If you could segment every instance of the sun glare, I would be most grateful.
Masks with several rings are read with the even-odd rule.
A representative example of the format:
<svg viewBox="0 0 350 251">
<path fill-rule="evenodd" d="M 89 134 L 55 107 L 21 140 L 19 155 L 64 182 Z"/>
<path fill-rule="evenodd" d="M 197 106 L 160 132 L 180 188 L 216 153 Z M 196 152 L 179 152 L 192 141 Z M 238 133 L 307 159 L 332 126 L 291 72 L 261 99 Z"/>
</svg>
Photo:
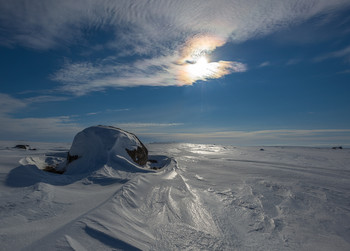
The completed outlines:
<svg viewBox="0 0 350 251">
<path fill-rule="evenodd" d="M 188 40 L 182 49 L 180 57 L 176 62 L 177 72 L 178 73 L 177 77 L 180 85 L 190 85 L 199 80 L 205 81 L 209 79 L 213 79 L 220 78 L 224 76 L 233 72 L 241 72 L 246 70 L 245 65 L 237 62 L 228 61 L 224 61 L 210 62 L 207 57 L 217 48 L 225 44 L 225 40 L 218 38 L 214 36 L 199 36 L 192 39 Z"/>
<path fill-rule="evenodd" d="M 197 78 L 202 76 L 205 75 L 208 62 L 208 60 L 203 56 L 201 57 L 193 63 L 188 65 L 187 68 L 188 71 L 191 76 Z"/>
<path fill-rule="evenodd" d="M 207 58 L 205 56 L 201 56 L 193 63 L 187 65 L 187 71 L 191 78 L 197 80 L 202 79 L 202 80 L 211 76 L 216 69 L 214 68 L 216 68 L 215 64 L 211 63 L 209 63 Z"/>
</svg>

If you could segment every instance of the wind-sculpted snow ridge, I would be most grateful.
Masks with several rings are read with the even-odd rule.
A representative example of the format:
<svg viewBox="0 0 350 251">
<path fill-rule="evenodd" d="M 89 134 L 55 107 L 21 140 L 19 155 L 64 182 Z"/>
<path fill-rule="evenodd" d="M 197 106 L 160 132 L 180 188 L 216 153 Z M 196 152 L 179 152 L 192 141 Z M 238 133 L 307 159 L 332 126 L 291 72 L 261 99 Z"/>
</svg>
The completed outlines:
<svg viewBox="0 0 350 251">
<path fill-rule="evenodd" d="M 53 248 L 59 250 L 67 248 L 89 250 L 108 250 L 116 248 L 131 250 L 141 250 L 198 249 L 218 249 L 222 244 L 220 240 L 220 232 L 211 216 L 202 204 L 200 199 L 195 190 L 189 186 L 179 172 L 176 160 L 169 158 L 162 171 L 155 173 L 139 174 L 118 188 L 115 194 L 98 206 L 61 229 L 47 236 L 33 244 L 30 248 L 36 249 L 49 250 Z"/>
</svg>

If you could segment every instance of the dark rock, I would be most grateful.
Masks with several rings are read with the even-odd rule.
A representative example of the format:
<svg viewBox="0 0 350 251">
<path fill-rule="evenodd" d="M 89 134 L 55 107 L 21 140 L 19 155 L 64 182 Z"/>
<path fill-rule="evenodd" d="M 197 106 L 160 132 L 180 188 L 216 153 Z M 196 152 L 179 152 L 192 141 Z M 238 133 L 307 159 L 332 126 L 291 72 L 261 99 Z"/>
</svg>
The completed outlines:
<svg viewBox="0 0 350 251">
<path fill-rule="evenodd" d="M 67 164 L 68 164 L 75 160 L 79 158 L 79 156 L 77 155 L 70 155 L 68 151 L 67 158 Z"/>
<path fill-rule="evenodd" d="M 43 170 L 44 171 L 58 174 L 62 174 L 65 172 L 62 170 L 57 170 L 55 167 L 51 166 L 46 166 Z"/>
<path fill-rule="evenodd" d="M 28 148 L 29 150 L 29 145 L 19 144 L 14 147 L 14 148 L 27 150 Z"/>
<path fill-rule="evenodd" d="M 331 148 L 336 150 L 337 149 L 343 149 L 343 147 L 341 146 L 337 147 L 333 147 Z"/>
<path fill-rule="evenodd" d="M 139 146 L 134 150 L 125 149 L 130 157 L 131 157 L 133 161 L 142 166 L 143 166 L 147 163 L 148 159 L 148 151 L 144 145 L 140 142 L 141 143 L 141 147 Z"/>
</svg>

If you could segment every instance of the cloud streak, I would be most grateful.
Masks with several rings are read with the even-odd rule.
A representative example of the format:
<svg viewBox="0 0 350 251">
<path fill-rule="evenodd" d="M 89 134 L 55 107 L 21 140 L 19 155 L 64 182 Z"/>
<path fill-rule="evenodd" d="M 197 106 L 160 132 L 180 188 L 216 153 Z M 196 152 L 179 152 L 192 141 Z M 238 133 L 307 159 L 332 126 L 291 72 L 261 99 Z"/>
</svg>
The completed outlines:
<svg viewBox="0 0 350 251">
<path fill-rule="evenodd" d="M 181 123 L 160 123 L 152 122 L 148 123 L 140 122 L 118 123 L 114 125 L 133 132 L 143 140 L 150 142 L 174 141 L 181 142 L 206 143 L 213 143 L 235 145 L 286 145 L 323 146 L 338 145 L 349 146 L 350 138 L 350 129 L 324 129 L 302 130 L 289 129 L 275 130 L 239 131 L 240 130 L 217 131 L 206 131 L 196 132 L 183 130 L 185 124 Z M 65 141 L 70 142 L 76 133 L 82 130 L 83 126 L 79 125 L 73 116 L 63 116 L 36 118 L 35 117 L 21 118 L 17 118 L 12 115 L 16 112 L 27 108 L 30 104 L 5 94 L 0 93 L 0 125 L 1 123 L 0 138 L 3 140 L 16 140 L 55 141 Z M 123 111 L 124 109 L 115 111 Z"/>
<path fill-rule="evenodd" d="M 204 143 L 213 143 L 235 145 L 293 145 L 298 146 L 302 145 L 307 146 L 340 145 L 349 146 L 350 134 L 350 129 L 327 129 L 301 130 L 286 129 L 282 130 L 269 130 L 247 131 L 221 131 L 217 132 L 187 133 L 165 133 L 143 132 L 137 134 L 150 141 L 154 141 L 156 139 L 159 141 L 174 141 L 181 142 Z"/>
<path fill-rule="evenodd" d="M 132 127 L 136 128 L 145 127 L 169 127 L 183 125 L 183 123 L 119 123 L 118 126 L 125 127 Z"/>
<path fill-rule="evenodd" d="M 348 46 L 340 50 L 331 52 L 321 56 L 315 58 L 314 61 L 319 62 L 330 59 L 335 58 L 346 58 L 347 61 L 350 62 L 350 46 Z"/>
<path fill-rule="evenodd" d="M 266 67 L 271 65 L 272 64 L 268 61 L 264 61 L 266 62 L 263 62 L 257 67 L 261 68 Z"/>
<path fill-rule="evenodd" d="M 7 140 L 13 139 L 34 140 L 67 140 L 73 137 L 75 133 L 82 129 L 82 128 L 75 123 L 69 116 L 63 116 L 40 118 L 16 118 L 11 115 L 20 110 L 27 108 L 30 103 L 27 101 L 22 101 L 5 94 L 0 93 L 0 121 L 1 127 L 0 134 L 0 138 Z M 37 99 L 35 102 L 39 102 Z"/>
</svg>

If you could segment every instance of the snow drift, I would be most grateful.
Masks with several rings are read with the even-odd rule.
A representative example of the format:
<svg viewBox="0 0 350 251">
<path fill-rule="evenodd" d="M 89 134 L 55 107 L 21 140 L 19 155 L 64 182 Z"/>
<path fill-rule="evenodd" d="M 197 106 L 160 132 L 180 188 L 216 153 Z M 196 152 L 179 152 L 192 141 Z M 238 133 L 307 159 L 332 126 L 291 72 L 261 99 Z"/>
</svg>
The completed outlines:
<svg viewBox="0 0 350 251">
<path fill-rule="evenodd" d="M 69 153 L 81 156 L 68 165 L 69 170 L 61 175 L 41 171 L 47 165 L 54 165 L 65 160 L 69 146 L 60 144 L 32 144 L 38 151 L 25 151 L 6 146 L 15 144 L 0 142 L 0 250 L 291 250 L 350 250 L 350 181 L 350 149 L 337 150 L 322 148 L 280 147 L 264 147 L 265 151 L 259 151 L 260 147 L 240 147 L 213 145 L 183 144 L 148 144 L 150 159 L 157 160 L 160 170 L 151 170 L 153 163 L 149 162 L 143 167 L 134 162 L 125 149 L 124 143 L 131 137 L 131 143 L 137 142 L 129 133 L 118 139 L 112 137 L 119 129 L 107 127 L 94 127 L 87 130 L 74 141 Z M 139 145 L 131 146 L 129 141 L 127 150 L 136 150 Z M 85 156 L 88 150 L 96 150 Z M 87 140 L 86 135 L 94 136 Z"/>
<path fill-rule="evenodd" d="M 148 156 L 148 150 L 140 140 L 133 134 L 125 131 L 121 129 L 109 126 L 93 126 L 88 128 L 87 128 L 77 134 L 74 139 L 71 147 L 68 153 L 67 164 L 65 167 L 67 174 L 73 174 L 90 173 L 106 166 L 113 167 L 117 167 L 121 169 L 129 168 L 130 172 L 147 164 Z"/>
</svg>

